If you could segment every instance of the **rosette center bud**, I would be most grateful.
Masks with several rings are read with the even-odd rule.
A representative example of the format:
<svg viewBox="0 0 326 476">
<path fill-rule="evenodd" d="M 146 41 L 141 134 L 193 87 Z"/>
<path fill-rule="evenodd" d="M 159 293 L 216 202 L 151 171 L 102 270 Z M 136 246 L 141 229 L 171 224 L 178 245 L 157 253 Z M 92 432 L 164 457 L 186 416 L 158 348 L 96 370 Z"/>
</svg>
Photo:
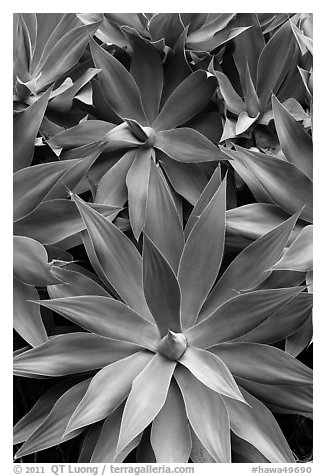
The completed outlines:
<svg viewBox="0 0 326 476">
<path fill-rule="evenodd" d="M 153 146 L 155 142 L 155 134 L 154 130 L 150 127 L 147 127 L 143 126 L 133 119 L 125 118 L 125 123 L 126 123 L 129 130 L 136 139 L 142 143 L 140 147 L 148 147 L 148 148 Z"/>
<path fill-rule="evenodd" d="M 155 143 L 155 139 L 156 139 L 154 130 L 152 128 L 148 127 L 143 127 L 143 129 L 145 132 L 147 136 L 147 139 L 145 140 L 144 147 L 152 147 Z"/>
<path fill-rule="evenodd" d="M 169 330 L 166 336 L 162 338 L 157 350 L 162 355 L 166 357 L 171 360 L 176 361 L 181 357 L 186 350 L 188 345 L 187 341 L 185 337 L 182 333 L 174 333 L 173 331 Z"/>
</svg>

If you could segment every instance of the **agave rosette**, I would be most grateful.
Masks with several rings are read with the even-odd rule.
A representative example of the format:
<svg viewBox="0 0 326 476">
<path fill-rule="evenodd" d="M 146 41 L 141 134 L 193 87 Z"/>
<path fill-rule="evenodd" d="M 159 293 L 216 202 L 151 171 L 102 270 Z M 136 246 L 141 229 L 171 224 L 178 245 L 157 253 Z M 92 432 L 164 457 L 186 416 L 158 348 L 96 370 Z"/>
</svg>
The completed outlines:
<svg viewBox="0 0 326 476">
<path fill-rule="evenodd" d="M 57 104 L 59 110 L 64 109 L 63 104 L 71 101 L 78 92 L 91 78 L 98 71 L 87 70 L 84 75 L 75 82 L 69 81 L 64 76 L 78 61 L 82 55 L 89 41 L 89 35 L 93 35 L 101 24 L 101 20 L 84 26 L 75 13 L 58 13 L 49 15 L 45 13 L 23 13 L 14 15 L 14 90 L 16 100 L 21 101 L 31 100 L 52 83 L 61 79 L 61 84 L 51 94 L 54 108 Z M 63 83 L 61 78 L 66 79 Z"/>
<path fill-rule="evenodd" d="M 214 176 L 207 186 L 187 223 L 184 246 L 178 260 L 167 259 L 145 233 L 142 256 L 128 238 L 108 220 L 76 196 L 72 196 L 85 223 L 84 242 L 92 264 L 100 274 L 102 286 L 83 279 L 78 281 L 64 269 L 55 268 L 64 283 L 48 287 L 52 299 L 35 302 L 57 312 L 77 325 L 77 331 L 55 336 L 42 345 L 15 356 L 15 374 L 32 378 L 80 375 L 78 383 L 67 389 L 65 381 L 52 388 L 15 427 L 15 443 L 25 442 L 17 453 L 18 457 L 55 445 L 72 438 L 89 426 L 83 448 L 91 462 L 122 461 L 131 450 L 138 445 L 139 461 L 176 462 L 200 462 L 204 452 L 212 462 L 231 462 L 231 433 L 236 451 L 242 453 L 246 447 L 262 461 L 279 462 L 294 462 L 294 457 L 271 411 L 311 415 L 311 370 L 294 358 L 271 344 L 282 341 L 308 319 L 311 308 L 311 294 L 298 287 L 253 290 L 270 275 L 272 266 L 279 260 L 298 215 L 292 217 L 244 249 L 223 272 L 219 273 L 224 251 L 225 227 L 225 178 L 207 204 L 207 187 L 213 186 Z"/>
<path fill-rule="evenodd" d="M 217 161 L 224 158 L 215 144 L 201 132 L 200 122 L 192 127 L 192 119 L 203 111 L 214 94 L 217 84 L 216 77 L 202 70 L 192 72 L 188 69 L 185 77 L 183 71 L 178 82 L 178 74 L 174 79 L 173 89 L 171 86 L 167 68 L 164 72 L 159 52 L 149 41 L 140 37 L 133 29 L 123 27 L 133 46 L 130 73 L 121 62 L 94 41 L 90 40 L 91 52 L 95 66 L 102 71 L 97 75 L 102 97 L 101 109 L 109 122 L 88 120 L 51 138 L 48 143 L 53 146 L 66 148 L 85 145 L 85 138 L 78 133 L 82 128 L 89 131 L 90 142 L 103 139 L 106 144 L 104 152 L 119 152 L 119 160 L 101 176 L 97 188 L 96 201 L 108 205 L 122 206 L 128 198 L 130 222 L 134 235 L 138 239 L 144 226 L 146 205 L 151 199 L 148 195 L 148 186 L 152 160 L 162 167 L 174 189 L 194 205 L 207 182 L 206 174 L 197 166 L 201 162 Z M 218 125 L 217 114 L 213 112 L 213 117 Z M 112 121 L 120 124 L 114 128 Z"/>
<path fill-rule="evenodd" d="M 219 92 L 225 103 L 225 120 L 224 129 L 221 141 L 236 137 L 249 132 L 254 124 L 267 125 L 271 119 L 271 93 L 276 94 L 286 107 L 305 117 L 305 113 L 298 102 L 304 98 L 305 93 L 301 69 L 297 67 L 298 63 L 303 66 L 307 60 L 297 43 L 294 29 L 299 29 L 296 25 L 300 23 L 300 14 L 292 15 L 290 19 L 283 19 L 276 29 L 271 29 L 271 36 L 266 43 L 264 34 L 265 30 L 259 21 L 257 14 L 251 13 L 244 13 L 237 15 L 235 21 L 238 26 L 251 26 L 239 38 L 235 38 L 234 60 L 236 68 L 232 69 L 227 76 L 217 62 L 215 71 L 213 60 L 208 70 L 217 76 L 219 83 Z"/>
</svg>

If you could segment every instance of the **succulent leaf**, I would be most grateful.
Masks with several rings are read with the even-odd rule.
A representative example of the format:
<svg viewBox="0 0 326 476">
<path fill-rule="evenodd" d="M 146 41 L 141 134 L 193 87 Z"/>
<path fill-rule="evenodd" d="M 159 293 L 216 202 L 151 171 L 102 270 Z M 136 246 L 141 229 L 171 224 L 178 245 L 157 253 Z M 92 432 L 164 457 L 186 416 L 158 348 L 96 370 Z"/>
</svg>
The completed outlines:
<svg viewBox="0 0 326 476">
<path fill-rule="evenodd" d="M 173 373 L 176 365 L 176 363 L 158 354 L 156 354 L 145 368 L 136 378 L 133 383 L 131 391 L 127 400 L 122 418 L 118 444 L 117 443 L 116 456 L 142 431 L 147 427 L 157 415 L 163 406 L 165 402 Z"/>
<path fill-rule="evenodd" d="M 160 411 L 152 423 L 150 440 L 156 459 L 156 463 L 172 463 L 176 461 L 188 463 L 192 445 L 191 442 L 190 431 L 188 425 L 188 421 L 182 396 L 178 387 L 174 380 L 172 380 L 165 403 Z"/>
<path fill-rule="evenodd" d="M 199 440 L 216 462 L 231 462 L 231 447 L 230 442 L 229 419 L 225 405 L 221 396 L 217 393 L 208 388 L 200 382 L 186 369 L 179 366 L 175 372 L 175 377 L 181 391 L 184 401 L 189 422 Z M 203 420 L 206 422 L 205 427 L 202 425 Z"/>
<path fill-rule="evenodd" d="M 25 376 L 34 377 L 39 375 L 52 376 L 60 376 L 85 372 L 98 369 L 127 356 L 135 352 L 139 351 L 139 346 L 119 341 L 112 340 L 104 337 L 89 333 L 79 332 L 75 332 L 67 334 L 56 335 L 43 344 L 16 356 L 14 360 L 14 371 L 16 375 L 24 374 Z"/>
</svg>

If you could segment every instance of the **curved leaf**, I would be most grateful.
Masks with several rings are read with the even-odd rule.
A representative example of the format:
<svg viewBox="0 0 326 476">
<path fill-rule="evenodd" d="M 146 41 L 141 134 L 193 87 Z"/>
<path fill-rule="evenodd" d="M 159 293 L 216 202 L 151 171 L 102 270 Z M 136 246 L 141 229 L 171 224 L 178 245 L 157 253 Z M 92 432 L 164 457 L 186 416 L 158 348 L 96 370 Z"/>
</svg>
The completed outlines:
<svg viewBox="0 0 326 476">
<path fill-rule="evenodd" d="M 74 28 L 82 25 L 75 14 L 71 13 L 54 14 L 50 19 L 48 14 L 37 13 L 37 40 L 31 66 L 31 70 L 35 73 L 39 73 L 46 58 L 59 40 L 63 36 Z"/>
<path fill-rule="evenodd" d="M 156 131 L 163 131 L 168 129 L 172 129 L 186 122 L 200 112 L 208 102 L 216 89 L 217 82 L 214 77 L 201 70 L 200 70 L 193 73 L 184 80 L 169 97 L 157 118 L 154 122 L 152 126 Z"/>
<path fill-rule="evenodd" d="M 286 249 L 283 255 L 279 261 L 273 266 L 273 270 L 276 269 L 283 270 L 306 271 L 311 271 L 313 268 L 313 251 L 312 247 L 313 235 L 312 237 L 313 229 L 313 225 L 309 225 L 304 227 L 301 232 L 289 248 Z"/>
<path fill-rule="evenodd" d="M 151 425 L 150 425 L 142 432 L 141 436 L 137 449 L 136 454 L 136 458 L 137 462 L 142 463 L 156 463 L 156 458 L 151 444 L 150 437 L 151 429 Z"/>
<path fill-rule="evenodd" d="M 229 26 L 217 32 L 213 35 L 210 35 L 210 37 L 201 41 L 193 40 L 188 39 L 187 44 L 193 49 L 197 51 L 207 51 L 207 50 L 211 51 L 236 37 L 247 30 L 249 27 L 244 27 L 230 28 Z"/>
<path fill-rule="evenodd" d="M 210 290 L 217 276 L 223 255 L 224 247 L 225 223 L 225 206 L 226 180 L 224 180 L 194 226 L 186 242 L 180 261 L 178 273 L 178 280 L 180 284 L 181 292 L 181 319 L 183 328 L 187 328 L 194 324 L 200 309 Z"/>
<path fill-rule="evenodd" d="M 207 183 L 207 179 L 199 165 L 195 163 L 183 163 L 172 160 L 161 152 L 162 160 L 161 164 L 169 180 L 176 192 L 187 200 L 190 204 L 195 205 Z"/>
<path fill-rule="evenodd" d="M 13 321 L 14 329 L 21 335 L 24 340 L 34 347 L 40 345 L 48 340 L 48 338 L 41 316 L 39 308 L 27 301 L 40 298 L 35 288 L 24 283 L 15 278 L 14 277 L 13 290 Z"/>
<path fill-rule="evenodd" d="M 294 357 L 296 357 L 306 348 L 312 343 L 313 332 L 312 321 L 312 312 L 307 320 L 290 336 L 286 339 L 285 346 L 285 351 Z"/>
<path fill-rule="evenodd" d="M 36 101 L 26 109 L 20 112 L 14 117 L 13 130 L 13 166 L 14 172 L 29 166 L 31 164 L 33 156 L 35 139 L 39 130 L 49 99 L 52 88 L 51 87 Z"/>
<path fill-rule="evenodd" d="M 68 111 L 72 108 L 74 98 L 80 98 L 80 94 L 82 89 L 87 85 L 91 86 L 90 85 L 90 80 L 101 70 L 94 68 L 88 68 L 73 84 L 61 93 L 57 95 L 51 100 L 49 105 L 51 110 L 52 109 L 59 111 Z M 80 92 L 78 96 L 77 95 L 78 92 Z"/>
<path fill-rule="evenodd" d="M 165 61 L 164 80 L 161 102 L 163 106 L 167 99 L 171 94 L 182 82 L 186 77 L 192 73 L 192 71 L 187 61 L 185 50 L 185 44 L 187 36 L 188 30 L 189 29 L 185 28 L 175 43 L 172 54 L 169 54 Z"/>
<path fill-rule="evenodd" d="M 251 27 L 241 34 L 241 36 L 234 39 L 235 49 L 233 55 L 240 77 L 242 85 L 245 84 L 246 66 L 248 64 L 249 69 L 254 85 L 256 85 L 257 67 L 258 62 L 261 52 L 265 45 L 265 41 L 257 15 L 254 13 L 238 13 L 235 18 L 235 25 L 240 26 L 249 26 Z"/>
<path fill-rule="evenodd" d="M 179 13 L 157 13 L 150 19 L 148 27 L 149 31 L 151 35 L 152 41 L 157 41 L 164 37 L 165 44 L 171 48 L 172 48 L 180 35 L 182 33 L 183 27 Z"/>
<path fill-rule="evenodd" d="M 114 111 L 117 114 L 122 118 L 131 118 L 136 120 L 143 125 L 148 125 L 148 121 L 144 112 L 142 105 L 139 91 L 136 83 L 132 76 L 126 69 L 115 57 L 108 53 L 93 40 L 91 38 L 90 43 L 91 52 L 96 68 L 102 69 L 98 75 L 101 87 L 105 100 Z"/>
<path fill-rule="evenodd" d="M 270 201 L 272 201 L 289 213 L 293 214 L 303 207 L 300 217 L 306 221 L 312 222 L 312 183 L 296 166 L 286 161 L 257 152 L 255 152 L 236 146 L 236 152 L 225 149 L 224 152 L 232 158 L 244 164 L 258 181 L 270 197 Z"/>
<path fill-rule="evenodd" d="M 252 444 L 255 447 L 272 463 L 294 463 L 295 461 L 291 450 L 281 430 L 272 414 L 262 403 L 247 392 L 242 389 L 243 394 L 250 406 L 234 401 L 234 400 L 223 397 L 229 416 L 231 430 L 238 436 Z"/>
<path fill-rule="evenodd" d="M 81 233 L 82 241 L 86 251 L 88 257 L 91 264 L 93 268 L 96 273 L 96 275 L 100 280 L 102 286 L 109 291 L 110 295 L 117 299 L 122 301 L 121 297 L 119 296 L 111 285 L 106 276 L 96 254 L 91 240 L 86 230 L 83 230 Z"/>
<path fill-rule="evenodd" d="M 231 82 L 227 76 L 223 72 L 217 71 L 212 68 L 212 70 L 217 78 L 219 83 L 220 92 L 226 104 L 228 110 L 233 113 L 238 115 L 242 112 L 246 111 L 246 105 L 244 101 L 240 97 L 234 89 Z"/>
<path fill-rule="evenodd" d="M 101 432 L 93 452 L 91 458 L 90 462 L 95 463 L 113 462 L 118 438 L 121 421 L 122 414 L 123 410 L 123 405 L 120 405 L 117 409 L 112 412 L 104 421 Z"/>
<path fill-rule="evenodd" d="M 220 395 L 203 385 L 184 368 L 178 367 L 175 372 L 175 377 L 181 391 L 185 404 L 188 419 L 196 435 L 205 448 L 214 459 L 217 462 L 227 463 L 231 462 L 231 453 L 229 419 L 225 405 Z"/>
<path fill-rule="evenodd" d="M 146 428 L 157 415 L 163 406 L 166 399 L 171 380 L 176 364 L 177 363 L 167 359 L 159 354 L 156 354 L 145 368 L 136 378 L 133 383 L 132 388 L 126 403 L 122 419 L 119 440 L 117 445 L 116 456 L 120 453 L 140 432 Z"/>
<path fill-rule="evenodd" d="M 96 160 L 102 152 L 104 148 L 103 142 L 95 142 L 84 147 L 83 153 L 81 154 L 82 160 L 80 160 L 64 174 L 64 175 L 53 187 L 46 196 L 47 200 L 66 197 L 68 196 L 68 190 L 81 193 L 90 189 L 90 183 L 92 180 L 91 172 L 90 170 Z M 79 150 L 77 148 L 73 150 Z"/>
<path fill-rule="evenodd" d="M 37 286 L 44 286 L 62 283 L 51 271 L 46 250 L 40 243 L 30 238 L 22 236 L 13 236 L 13 256 L 14 276 L 19 280 L 27 284 Z"/>
<path fill-rule="evenodd" d="M 251 241 L 259 238 L 263 235 L 271 231 L 280 225 L 288 219 L 289 215 L 278 206 L 266 203 L 252 203 L 250 204 L 231 209 L 226 211 L 226 223 L 227 235 L 236 237 L 238 235 L 246 237 Z M 299 233 L 305 224 L 299 221 L 290 234 L 288 243 L 289 245 Z"/>
<path fill-rule="evenodd" d="M 131 389 L 132 383 L 137 376 L 150 361 L 153 355 L 149 352 L 140 351 L 134 354 L 109 365 L 100 370 L 92 379 L 86 393 L 76 408 L 70 419 L 65 432 L 67 434 L 79 428 L 82 428 L 105 418 L 113 412 L 123 401 L 127 396 Z"/>
<path fill-rule="evenodd" d="M 101 433 L 103 422 L 99 422 L 90 426 L 86 431 L 86 433 L 82 443 L 78 459 L 78 463 L 89 463 L 96 445 Z"/>
<path fill-rule="evenodd" d="M 265 404 L 274 412 L 278 413 L 295 414 L 301 414 L 309 418 L 312 418 L 313 403 L 313 389 L 312 385 L 278 385 L 274 384 L 268 385 L 257 383 L 252 381 L 237 377 L 236 380 L 238 384 Z"/>
<path fill-rule="evenodd" d="M 246 111 L 242 111 L 238 117 L 235 127 L 235 135 L 239 135 L 243 133 L 248 130 L 251 125 L 256 121 L 259 115 L 259 113 L 258 112 L 255 116 L 251 117 L 249 115 Z"/>
<path fill-rule="evenodd" d="M 111 297 L 107 291 L 94 280 L 78 271 L 53 265 L 52 272 L 56 277 L 62 281 L 62 284 L 48 286 L 47 290 L 51 299 L 75 296 L 91 295 Z"/>
<path fill-rule="evenodd" d="M 312 98 L 313 90 L 313 84 L 312 82 L 313 74 L 311 70 L 310 72 L 304 69 L 297 66 L 301 79 L 304 85 L 305 89 L 308 94 L 309 98 Z"/>
<path fill-rule="evenodd" d="M 73 322 L 89 331 L 103 336 L 108 338 L 131 343 L 151 349 L 155 348 L 156 344 L 159 340 L 159 336 L 155 326 L 139 315 L 123 303 L 112 298 L 101 296 L 75 296 L 71 297 L 38 301 L 39 304 L 59 313 Z"/>
<path fill-rule="evenodd" d="M 174 272 L 164 257 L 148 237 L 144 233 L 143 262 L 143 285 L 145 297 L 149 308 L 156 322 L 162 337 L 166 335 L 170 329 L 175 332 L 181 332 L 180 311 L 180 288 Z"/>
<path fill-rule="evenodd" d="M 191 28 L 192 31 L 188 37 L 190 42 L 199 42 L 204 41 L 209 39 L 213 36 L 218 32 L 226 28 L 229 23 L 237 14 L 231 13 L 214 13 L 212 14 L 208 14 L 208 16 L 205 20 L 202 25 L 198 26 L 198 28 Z"/>
<path fill-rule="evenodd" d="M 212 290 L 202 308 L 199 321 L 206 317 L 232 297 L 236 296 L 238 290 L 252 289 L 270 275 L 270 269 L 279 259 L 297 219 L 299 214 L 295 215 L 282 223 L 271 231 L 263 235 L 248 246 L 240 253 L 235 258 L 224 272 Z M 228 213 L 227 215 L 227 226 L 228 224 Z"/>
<path fill-rule="evenodd" d="M 28 215 L 14 223 L 14 232 L 16 235 L 27 236 L 47 245 L 57 243 L 75 235 L 83 230 L 85 230 L 86 226 L 74 202 L 66 199 L 55 199 L 53 200 L 47 200 L 43 202 L 34 210 Z M 93 203 L 88 205 L 100 213 L 108 219 L 112 221 L 120 210 L 120 208 L 112 206 Z"/>
<path fill-rule="evenodd" d="M 182 396 L 176 383 L 172 380 L 165 403 L 153 422 L 151 429 L 151 442 L 157 463 L 188 463 L 192 445 L 186 412 Z"/>
<path fill-rule="evenodd" d="M 232 375 L 227 367 L 222 360 L 210 352 L 190 346 L 189 346 L 185 352 L 178 361 L 184 366 L 202 383 L 214 391 L 218 393 L 240 401 L 246 402 L 245 401 Z"/>
<path fill-rule="evenodd" d="M 89 384 L 90 378 L 75 385 L 61 396 L 53 407 L 49 415 L 16 453 L 15 458 L 19 458 L 23 456 L 55 446 L 77 436 L 82 430 L 78 430 L 66 436 L 63 436 L 64 430 L 70 417 L 76 406 L 83 396 Z"/>
<path fill-rule="evenodd" d="M 159 53 L 151 43 L 140 36 L 133 30 L 127 30 L 124 26 L 124 31 L 126 31 L 133 47 L 133 51 L 131 63 L 130 72 L 137 84 L 140 94 L 143 107 L 150 124 L 154 121 L 158 113 L 163 85 L 163 70 Z"/>
<path fill-rule="evenodd" d="M 134 160 L 136 153 L 137 152 L 133 149 L 126 152 L 102 177 L 98 184 L 95 197 L 95 202 L 115 206 L 123 206 L 127 200 L 128 196 L 126 184 L 126 176 Z"/>
<path fill-rule="evenodd" d="M 245 88 L 245 97 L 246 107 L 249 117 L 257 119 L 262 111 L 261 104 L 258 98 L 251 74 L 250 73 L 249 66 L 250 65 L 246 64 Z"/>
<path fill-rule="evenodd" d="M 78 61 L 82 55 L 89 41 L 89 35 L 93 35 L 98 28 L 101 22 L 91 24 L 71 29 L 70 31 L 59 38 L 57 40 L 53 47 L 43 62 L 42 60 L 34 72 L 37 77 L 40 72 L 42 73 L 38 80 L 38 89 L 40 90 L 51 82 L 56 80 L 64 73 L 74 66 Z"/>
<path fill-rule="evenodd" d="M 193 463 L 215 463 L 215 460 L 207 450 L 203 444 L 201 442 L 192 428 L 190 426 L 191 437 L 192 443 L 192 447 L 191 451 L 190 458 Z"/>
<path fill-rule="evenodd" d="M 18 444 L 26 441 L 47 418 L 53 407 L 57 401 L 72 385 L 72 379 L 67 379 L 53 386 L 42 395 L 28 413 L 15 424 L 13 431 L 13 443 Z"/>
<path fill-rule="evenodd" d="M 136 239 L 139 240 L 139 237 L 142 232 L 145 223 L 146 211 L 148 196 L 149 176 L 150 174 L 153 148 L 139 148 L 136 153 L 134 160 L 126 176 L 126 183 L 128 191 L 128 203 L 130 224 Z"/>
<path fill-rule="evenodd" d="M 84 159 L 74 159 L 56 162 L 52 162 L 24 168 L 15 173 L 13 181 L 14 209 L 14 220 L 19 220 L 34 210 L 45 198 L 68 171 L 78 164 L 83 162 Z"/>
<path fill-rule="evenodd" d="M 270 290 L 260 290 L 246 293 L 235 297 L 228 301 L 203 320 L 193 327 L 185 331 L 185 336 L 190 344 L 196 346 L 206 349 L 220 343 L 229 341 L 248 333 L 270 317 L 286 303 L 302 291 L 301 287 Z"/>
<path fill-rule="evenodd" d="M 231 433 L 232 460 L 233 463 L 269 463 L 269 460 L 262 455 L 258 450 L 247 441 L 242 439 L 238 437 L 232 432 Z"/>
<path fill-rule="evenodd" d="M 133 353 L 139 351 L 139 346 L 119 341 L 112 340 L 104 337 L 88 333 L 77 332 L 54 336 L 44 344 L 20 354 L 14 358 L 14 371 L 17 376 L 23 372 L 26 376 L 33 377 L 38 375 L 53 376 L 51 377 L 80 373 L 101 368 Z"/>
<path fill-rule="evenodd" d="M 74 200 L 84 221 L 96 255 L 100 263 L 104 273 L 108 280 L 128 305 L 145 318 L 152 320 L 152 317 L 148 309 L 145 299 L 142 287 L 142 258 L 133 244 L 121 231 L 79 198 L 74 195 Z"/>
<path fill-rule="evenodd" d="M 313 55 L 313 42 L 312 37 L 311 37 L 304 35 L 302 31 L 291 21 L 290 22 L 291 26 L 294 36 L 296 39 L 300 48 L 301 52 L 302 56 L 303 55 L 308 51 Z"/>
<path fill-rule="evenodd" d="M 272 92 L 276 93 L 278 89 L 285 77 L 289 69 L 291 61 L 290 60 L 293 56 L 295 46 L 293 35 L 289 21 L 286 21 L 282 26 L 271 38 L 264 47 L 259 58 L 257 70 L 257 93 L 263 107 L 268 102 Z"/>
<path fill-rule="evenodd" d="M 228 344 L 221 344 L 211 348 L 210 351 L 221 358 L 229 368 L 234 375 L 241 378 L 263 384 L 300 386 L 312 384 L 312 371 L 304 364 L 282 351 L 274 347 L 261 344 L 243 343 L 230 343 Z"/>
<path fill-rule="evenodd" d="M 97 443 L 91 458 L 92 463 L 122 462 L 125 458 L 138 444 L 141 438 L 141 434 L 137 437 L 115 458 L 116 447 L 117 445 L 123 410 L 124 405 L 121 405 L 105 419 L 100 436 Z"/>
<path fill-rule="evenodd" d="M 110 131 L 117 126 L 106 121 L 96 120 L 87 120 L 81 122 L 75 126 L 67 129 L 52 137 L 46 142 L 52 147 L 61 147 L 66 149 L 75 148 L 84 145 L 90 144 L 102 140 L 109 131 Z"/>
<path fill-rule="evenodd" d="M 231 163 L 234 170 L 247 185 L 251 191 L 255 198 L 257 202 L 269 203 L 276 204 L 273 199 L 252 171 L 247 165 L 244 161 L 239 160 L 239 157 L 235 156 L 236 152 L 230 149 L 226 150 L 224 147 L 223 151 L 227 155 L 233 159 Z M 234 124 L 234 134 L 229 137 L 235 137 L 235 122 Z"/>
<path fill-rule="evenodd" d="M 311 136 L 307 133 L 302 125 L 298 122 L 296 120 L 278 100 L 275 96 L 272 96 L 272 101 L 274 116 L 275 126 L 282 150 L 287 160 L 295 165 L 312 181 L 313 176 L 313 148 Z"/>
<path fill-rule="evenodd" d="M 251 331 L 244 335 L 235 339 L 238 342 L 250 342 L 255 343 L 270 344 L 278 342 L 290 336 L 306 322 L 309 320 L 313 303 L 312 295 L 309 293 L 303 292 L 296 296 L 275 312 L 267 319 Z"/>
<path fill-rule="evenodd" d="M 152 240 L 155 245 L 163 255 L 170 265 L 176 274 L 184 243 L 182 226 L 172 197 L 168 188 L 168 185 L 159 167 L 155 166 L 153 161 L 151 165 L 146 213 L 145 230 L 146 235 Z M 167 222 L 170 226 L 165 226 Z"/>
<path fill-rule="evenodd" d="M 144 142 L 140 141 L 134 134 L 130 129 L 129 125 L 133 119 L 128 119 L 129 124 L 126 122 L 121 123 L 109 131 L 104 138 L 103 141 L 105 144 L 105 151 L 107 152 L 143 146 Z"/>
<path fill-rule="evenodd" d="M 191 163 L 212 161 L 225 160 L 225 156 L 222 157 L 220 150 L 215 145 L 199 132 L 193 129 L 182 127 L 183 128 L 160 131 L 156 135 L 155 147 L 162 151 L 174 160 L 186 163 Z"/>
<path fill-rule="evenodd" d="M 210 179 L 208 183 L 203 191 L 189 216 L 184 232 L 186 240 L 188 238 L 190 233 L 195 224 L 211 200 L 221 183 L 221 170 L 219 165 L 215 170 Z"/>
</svg>

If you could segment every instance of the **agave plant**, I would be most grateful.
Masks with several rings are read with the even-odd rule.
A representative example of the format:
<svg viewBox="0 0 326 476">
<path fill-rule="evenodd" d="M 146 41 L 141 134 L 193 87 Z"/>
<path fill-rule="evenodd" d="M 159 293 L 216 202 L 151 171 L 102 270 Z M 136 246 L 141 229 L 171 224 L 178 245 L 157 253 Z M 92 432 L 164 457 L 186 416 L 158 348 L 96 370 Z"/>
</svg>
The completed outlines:
<svg viewBox="0 0 326 476">
<path fill-rule="evenodd" d="M 128 238 L 106 218 L 76 196 L 71 195 L 87 227 L 88 251 L 98 263 L 102 279 L 109 284 L 117 299 L 107 290 L 91 287 L 66 275 L 65 283 L 49 286 L 50 300 L 35 301 L 35 306 L 42 305 L 62 315 L 77 325 L 77 332 L 57 335 L 34 349 L 19 353 L 15 358 L 15 374 L 31 378 L 50 377 L 73 375 L 73 379 L 53 387 L 15 427 L 15 443 L 25 442 L 17 452 L 18 457 L 55 445 L 74 437 L 90 426 L 84 444 L 91 462 L 121 462 L 131 450 L 138 446 L 140 460 L 163 462 L 200 462 L 204 452 L 215 462 L 231 462 L 231 434 L 237 452 L 251 448 L 260 461 L 281 462 L 295 462 L 294 457 L 271 411 L 303 414 L 308 417 L 311 413 L 311 372 L 309 368 L 272 344 L 289 336 L 307 319 L 311 308 L 311 295 L 301 287 L 252 290 L 271 273 L 271 268 L 279 259 L 297 218 L 298 213 L 250 245 L 235 258 L 223 273 L 219 273 L 224 254 L 226 178 L 207 204 L 204 192 L 186 227 L 186 239 L 179 262 L 173 268 L 145 232 L 142 256 Z"/>
<path fill-rule="evenodd" d="M 22 14 L 14 14 L 14 91 L 16 100 L 28 100 L 36 96 L 52 83 L 63 78 L 65 74 L 76 64 L 82 55 L 89 41 L 89 35 L 93 35 L 101 24 L 101 20 L 85 26 L 74 13 L 59 13 L 50 15 L 45 13 L 24 13 Z M 73 84 L 72 80 L 63 82 L 52 95 L 51 99 L 60 107 L 65 102 L 69 102 L 97 71 L 89 70 Z"/>
<path fill-rule="evenodd" d="M 309 438 L 312 413 L 312 380 L 308 347 L 312 340 L 312 155 L 312 14 L 295 13 L 129 13 L 45 14 L 23 13 L 14 15 L 14 351 L 15 390 L 19 390 L 15 419 L 14 440 L 17 459 L 40 461 L 63 451 L 65 461 L 94 462 L 289 462 L 310 460 L 310 442 L 305 450 L 300 438 Z"/>
<path fill-rule="evenodd" d="M 224 131 L 221 141 L 238 136 L 246 132 L 254 123 L 266 125 L 270 121 L 271 99 L 271 92 L 277 95 L 288 108 L 304 115 L 304 111 L 296 99 L 301 100 L 304 96 L 304 88 L 297 64 L 305 60 L 301 54 L 293 30 L 300 21 L 300 14 L 293 15 L 278 28 L 266 42 L 263 29 L 256 14 L 246 13 L 237 16 L 236 21 L 238 25 L 247 25 L 251 26 L 240 37 L 235 39 L 235 45 L 234 60 L 237 67 L 227 76 L 216 62 L 218 70 L 214 70 L 214 61 L 212 60 L 209 71 L 216 75 L 219 82 L 220 93 L 225 102 L 225 108 L 228 113 L 225 117 Z M 236 92 L 240 88 L 241 93 Z"/>
<path fill-rule="evenodd" d="M 111 205 L 122 206 L 128 198 L 130 223 L 135 236 L 138 240 L 145 223 L 146 203 L 152 199 L 148 195 L 148 186 L 152 159 L 162 167 L 175 190 L 194 205 L 208 180 L 195 163 L 224 159 L 218 148 L 197 129 L 200 125 L 191 126 L 191 120 L 205 108 L 216 90 L 217 82 L 215 77 L 201 70 L 187 73 L 187 77 L 181 77 L 180 83 L 176 83 L 168 95 L 167 90 L 170 86 L 167 68 L 164 73 L 159 52 L 148 40 L 141 38 L 135 31 L 125 26 L 124 30 L 133 46 L 133 54 L 131 60 L 130 72 L 111 54 L 107 52 L 94 41 L 90 40 L 91 52 L 95 66 L 102 71 L 98 73 L 100 88 L 106 110 L 106 117 L 112 121 L 106 123 L 90 120 L 56 135 L 50 139 L 49 144 L 58 147 L 85 145 L 85 139 L 79 132 L 88 130 L 88 142 L 103 139 L 106 144 L 103 152 L 120 151 L 120 159 L 102 177 L 98 184 L 96 195 L 96 202 Z M 113 127 L 112 120 L 115 118 L 120 125 Z"/>
</svg>

